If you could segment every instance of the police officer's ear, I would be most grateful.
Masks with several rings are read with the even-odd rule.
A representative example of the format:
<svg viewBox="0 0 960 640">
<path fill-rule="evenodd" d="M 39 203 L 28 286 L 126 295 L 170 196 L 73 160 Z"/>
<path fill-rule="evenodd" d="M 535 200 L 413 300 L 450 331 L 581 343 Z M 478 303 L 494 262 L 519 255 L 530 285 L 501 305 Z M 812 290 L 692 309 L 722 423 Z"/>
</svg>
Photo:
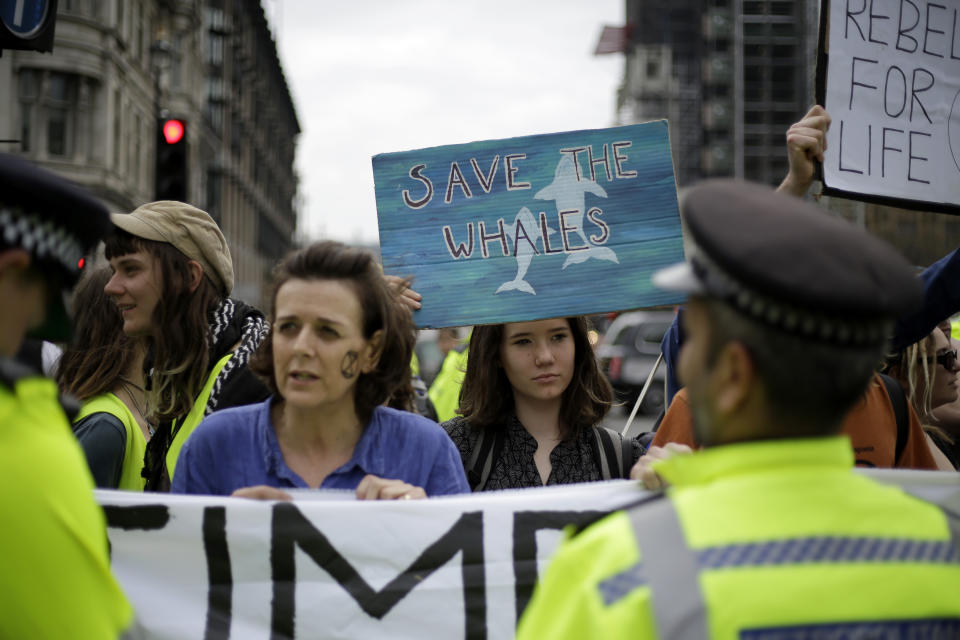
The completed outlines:
<svg viewBox="0 0 960 640">
<path fill-rule="evenodd" d="M 714 407 L 719 413 L 730 415 L 741 411 L 750 400 L 752 395 L 756 390 L 757 374 L 754 362 L 747 347 L 741 341 L 733 340 L 724 345 L 720 351 L 711 372 Z"/>
<path fill-rule="evenodd" d="M 16 273 L 21 273 L 27 269 L 31 263 L 31 256 L 26 250 L 19 248 L 12 248 L 0 251 L 0 276 Z"/>
<path fill-rule="evenodd" d="M 204 275 L 203 268 L 200 263 L 194 260 L 189 260 L 188 263 L 189 274 L 188 278 L 188 289 L 192 294 L 199 287 Z"/>
</svg>

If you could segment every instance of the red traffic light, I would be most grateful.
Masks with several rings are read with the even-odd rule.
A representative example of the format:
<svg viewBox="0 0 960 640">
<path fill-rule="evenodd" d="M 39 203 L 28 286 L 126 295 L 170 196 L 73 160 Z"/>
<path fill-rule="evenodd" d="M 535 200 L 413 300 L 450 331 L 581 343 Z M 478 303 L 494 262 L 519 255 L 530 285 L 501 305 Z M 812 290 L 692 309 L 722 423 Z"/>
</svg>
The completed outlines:
<svg viewBox="0 0 960 640">
<path fill-rule="evenodd" d="M 162 128 L 163 135 L 166 142 L 171 145 L 180 142 L 184 134 L 184 124 L 179 120 L 171 119 L 164 122 Z"/>
</svg>

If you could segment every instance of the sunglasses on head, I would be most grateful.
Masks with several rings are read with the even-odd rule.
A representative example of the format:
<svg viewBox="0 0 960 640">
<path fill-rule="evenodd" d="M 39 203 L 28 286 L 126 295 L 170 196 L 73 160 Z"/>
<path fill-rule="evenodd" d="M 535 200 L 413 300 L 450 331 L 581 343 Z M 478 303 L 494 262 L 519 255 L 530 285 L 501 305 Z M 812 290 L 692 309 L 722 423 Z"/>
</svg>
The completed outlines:
<svg viewBox="0 0 960 640">
<path fill-rule="evenodd" d="M 949 371 L 955 370 L 957 364 L 958 356 L 957 350 L 951 350 L 938 354 L 935 356 L 929 356 L 925 358 L 928 363 L 934 361 Z"/>
</svg>

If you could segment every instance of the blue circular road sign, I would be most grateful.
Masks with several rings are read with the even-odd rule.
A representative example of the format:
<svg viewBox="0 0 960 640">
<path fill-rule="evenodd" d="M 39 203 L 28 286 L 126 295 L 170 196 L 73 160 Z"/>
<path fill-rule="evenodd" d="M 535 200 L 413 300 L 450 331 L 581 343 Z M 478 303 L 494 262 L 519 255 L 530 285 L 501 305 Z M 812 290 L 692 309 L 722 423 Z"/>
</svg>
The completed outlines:
<svg viewBox="0 0 960 640">
<path fill-rule="evenodd" d="M 23 38 L 29 38 L 35 35 L 44 24 L 51 4 L 48 0 L 0 0 L 0 18 L 7 29 L 17 36 Z"/>
</svg>

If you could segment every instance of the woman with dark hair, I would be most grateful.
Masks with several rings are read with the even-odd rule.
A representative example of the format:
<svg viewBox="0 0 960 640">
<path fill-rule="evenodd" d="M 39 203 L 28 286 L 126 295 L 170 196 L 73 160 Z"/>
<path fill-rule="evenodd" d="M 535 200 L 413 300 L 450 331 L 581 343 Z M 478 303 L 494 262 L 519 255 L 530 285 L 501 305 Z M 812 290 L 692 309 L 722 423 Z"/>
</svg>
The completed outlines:
<svg viewBox="0 0 960 640">
<path fill-rule="evenodd" d="M 279 499 L 290 498 L 283 489 L 304 488 L 354 489 L 360 499 L 403 499 L 469 491 L 457 451 L 437 424 L 418 415 L 382 406 L 397 389 L 409 384 L 410 362 L 416 333 L 410 313 L 395 297 L 370 253 L 334 242 L 321 242 L 291 254 L 276 267 L 271 307 L 272 331 L 250 366 L 264 377 L 274 395 L 263 403 L 216 412 L 204 420 L 183 447 L 172 488 L 173 492 Z"/>
<path fill-rule="evenodd" d="M 215 221 L 206 212 L 181 202 L 161 201 L 145 204 L 128 214 L 111 214 L 116 231 L 105 243 L 105 252 L 114 274 L 104 288 L 120 310 L 124 334 L 145 339 L 148 347 L 146 368 L 151 371 L 146 387 L 148 404 L 157 429 L 146 451 L 147 490 L 167 490 L 175 472 L 180 448 L 203 417 L 219 409 L 263 400 L 270 392 L 246 365 L 269 329 L 261 312 L 230 296 L 234 282 L 233 262 L 226 241 Z"/>
<path fill-rule="evenodd" d="M 143 386 L 143 363 L 145 348 L 143 339 L 124 336 L 121 315 L 103 289 L 112 274 L 108 267 L 101 267 L 87 274 L 75 290 L 72 305 L 74 329 L 72 341 L 60 358 L 56 375 L 57 382 L 62 392 L 71 394 L 84 402 L 81 410 L 74 420 L 73 429 L 84 451 L 97 487 L 143 491 L 145 481 L 141 474 L 146 444 L 152 434 Z"/>
<path fill-rule="evenodd" d="M 599 367 L 588 339 L 588 324 L 583 316 L 475 327 L 470 342 L 465 377 L 460 395 L 459 415 L 442 425 L 459 449 L 473 491 L 598 481 L 606 477 L 628 477 L 629 469 L 644 452 L 636 440 L 625 440 L 598 425 L 609 409 L 612 398 L 611 386 Z"/>
</svg>

